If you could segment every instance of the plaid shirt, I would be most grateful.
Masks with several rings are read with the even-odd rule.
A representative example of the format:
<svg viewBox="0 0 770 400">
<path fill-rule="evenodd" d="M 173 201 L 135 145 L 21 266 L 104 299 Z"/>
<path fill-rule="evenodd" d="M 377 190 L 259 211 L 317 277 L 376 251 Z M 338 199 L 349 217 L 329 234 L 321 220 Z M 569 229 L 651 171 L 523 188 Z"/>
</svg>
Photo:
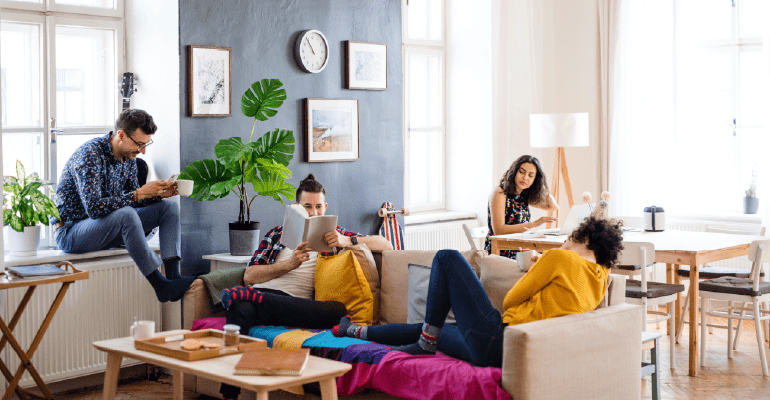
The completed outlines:
<svg viewBox="0 0 770 400">
<path fill-rule="evenodd" d="M 249 265 L 262 265 L 275 263 L 277 257 L 281 250 L 285 248 L 280 242 L 283 226 L 276 226 L 267 233 L 260 243 L 259 247 L 250 261 Z M 362 235 L 344 230 L 342 227 L 337 226 L 336 230 L 341 234 L 349 237 Z M 327 256 L 336 254 L 342 249 L 337 247 L 333 253 L 324 252 L 318 254 L 322 256 Z"/>
</svg>

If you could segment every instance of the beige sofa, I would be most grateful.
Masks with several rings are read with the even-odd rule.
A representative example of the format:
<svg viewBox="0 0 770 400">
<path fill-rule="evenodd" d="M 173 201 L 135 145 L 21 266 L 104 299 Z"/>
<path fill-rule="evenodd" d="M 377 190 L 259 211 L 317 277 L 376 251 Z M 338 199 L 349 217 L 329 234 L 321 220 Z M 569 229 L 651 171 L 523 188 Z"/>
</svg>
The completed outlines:
<svg viewBox="0 0 770 400">
<path fill-rule="evenodd" d="M 505 329 L 502 386 L 515 400 L 538 399 L 639 399 L 641 391 L 640 367 L 641 363 L 641 307 L 624 304 L 625 277 L 612 275 L 607 297 L 608 306 L 583 314 L 567 316 L 509 327 Z M 407 300 L 410 264 L 430 266 L 435 251 L 390 251 L 373 253 L 380 277 L 380 323 L 407 323 Z M 185 295 L 183 301 L 183 325 L 187 330 L 195 319 L 225 315 L 212 312 L 210 296 L 202 280 L 197 279 Z M 486 285 L 493 279 L 498 285 L 505 280 L 489 275 L 494 268 L 499 273 L 508 260 L 473 252 L 463 252 L 481 276 L 488 293 L 494 291 Z M 202 394 L 217 395 L 218 386 L 187 376 L 185 388 Z M 382 393 L 370 393 L 356 398 L 394 398 Z M 523 273 L 515 269 L 507 279 L 517 280 Z M 297 398 L 287 394 L 273 394 L 270 398 Z"/>
</svg>

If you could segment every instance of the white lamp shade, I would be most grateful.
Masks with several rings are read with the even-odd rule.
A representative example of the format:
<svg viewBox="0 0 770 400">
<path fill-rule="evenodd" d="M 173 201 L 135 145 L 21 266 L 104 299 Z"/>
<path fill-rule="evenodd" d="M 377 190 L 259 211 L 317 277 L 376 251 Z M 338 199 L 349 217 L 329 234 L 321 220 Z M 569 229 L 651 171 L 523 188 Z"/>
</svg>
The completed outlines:
<svg viewBox="0 0 770 400">
<path fill-rule="evenodd" d="M 589 130 L 588 113 L 556 113 L 552 114 L 530 114 L 530 147 L 537 148 L 574 147 L 584 147 L 589 145 Z"/>
</svg>

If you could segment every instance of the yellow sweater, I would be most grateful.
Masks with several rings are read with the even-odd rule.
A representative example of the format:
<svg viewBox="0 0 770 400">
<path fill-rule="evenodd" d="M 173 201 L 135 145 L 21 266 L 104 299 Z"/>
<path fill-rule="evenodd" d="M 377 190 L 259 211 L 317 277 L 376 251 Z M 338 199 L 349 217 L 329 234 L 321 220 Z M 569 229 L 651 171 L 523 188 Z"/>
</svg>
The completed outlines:
<svg viewBox="0 0 770 400">
<path fill-rule="evenodd" d="M 598 264 L 587 261 L 573 251 L 560 249 L 545 251 L 541 257 L 507 294 L 504 300 L 503 322 L 509 325 L 514 325 L 566 315 L 587 312 L 595 309 L 603 298 L 608 278 L 608 269 Z"/>
</svg>

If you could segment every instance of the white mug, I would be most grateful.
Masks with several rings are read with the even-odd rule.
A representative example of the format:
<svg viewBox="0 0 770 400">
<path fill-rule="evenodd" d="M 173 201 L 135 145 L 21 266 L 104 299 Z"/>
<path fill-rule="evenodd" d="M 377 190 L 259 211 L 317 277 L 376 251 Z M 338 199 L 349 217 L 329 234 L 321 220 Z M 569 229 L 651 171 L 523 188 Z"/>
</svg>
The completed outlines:
<svg viewBox="0 0 770 400">
<path fill-rule="evenodd" d="M 521 271 L 528 272 L 531 267 L 535 262 L 531 258 L 538 253 L 534 250 L 527 250 L 525 251 L 521 251 L 517 253 L 516 258 L 519 264 Z"/>
<path fill-rule="evenodd" d="M 136 321 L 131 325 L 130 330 L 130 335 L 135 339 L 142 339 L 149 338 L 154 336 L 155 330 L 155 321 Z"/>
<path fill-rule="evenodd" d="M 179 179 L 176 181 L 177 187 L 177 191 L 181 197 L 182 196 L 188 197 L 193 193 L 194 181 L 192 180 Z"/>
</svg>

